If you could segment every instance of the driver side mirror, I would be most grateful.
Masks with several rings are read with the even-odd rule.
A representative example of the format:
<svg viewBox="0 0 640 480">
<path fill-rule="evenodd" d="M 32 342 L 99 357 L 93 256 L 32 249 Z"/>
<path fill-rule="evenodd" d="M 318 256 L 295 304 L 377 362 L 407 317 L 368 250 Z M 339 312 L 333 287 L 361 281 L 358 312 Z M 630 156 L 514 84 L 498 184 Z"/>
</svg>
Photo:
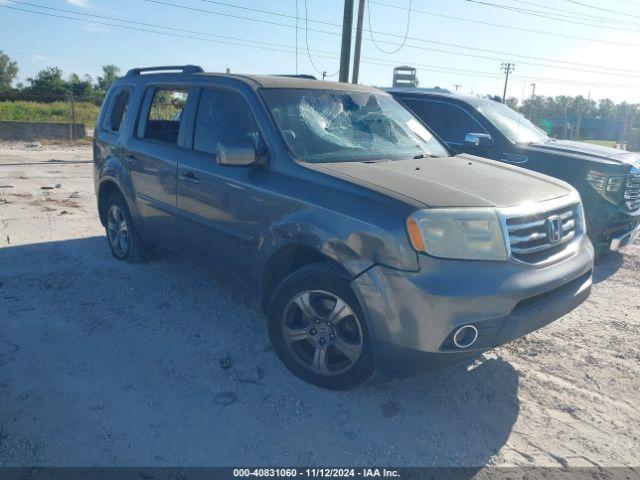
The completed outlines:
<svg viewBox="0 0 640 480">
<path fill-rule="evenodd" d="M 491 135 L 484 133 L 466 133 L 464 140 L 465 145 L 469 146 L 478 147 L 489 147 L 494 145 L 493 139 L 492 139 Z"/>
<path fill-rule="evenodd" d="M 262 164 L 261 160 L 258 156 L 255 146 L 250 142 L 231 143 L 229 142 L 219 142 L 217 146 L 217 161 L 219 165 L 226 166 L 249 166 Z"/>
</svg>

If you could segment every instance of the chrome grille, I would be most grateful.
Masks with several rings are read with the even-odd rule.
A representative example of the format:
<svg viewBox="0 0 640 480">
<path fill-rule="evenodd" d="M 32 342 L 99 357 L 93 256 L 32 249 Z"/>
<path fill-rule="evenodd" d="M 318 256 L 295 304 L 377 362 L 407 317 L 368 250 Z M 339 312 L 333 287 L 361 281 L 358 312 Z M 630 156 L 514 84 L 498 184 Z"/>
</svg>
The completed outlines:
<svg viewBox="0 0 640 480">
<path fill-rule="evenodd" d="M 520 261 L 531 264 L 541 264 L 559 260 L 572 253 L 568 247 L 573 241 L 583 235 L 582 228 L 580 203 L 551 210 L 516 216 L 510 216 L 506 218 L 506 224 L 512 257 Z"/>
<path fill-rule="evenodd" d="M 624 197 L 626 206 L 629 210 L 634 211 L 640 208 L 640 173 L 631 173 L 627 175 L 626 187 Z"/>
</svg>

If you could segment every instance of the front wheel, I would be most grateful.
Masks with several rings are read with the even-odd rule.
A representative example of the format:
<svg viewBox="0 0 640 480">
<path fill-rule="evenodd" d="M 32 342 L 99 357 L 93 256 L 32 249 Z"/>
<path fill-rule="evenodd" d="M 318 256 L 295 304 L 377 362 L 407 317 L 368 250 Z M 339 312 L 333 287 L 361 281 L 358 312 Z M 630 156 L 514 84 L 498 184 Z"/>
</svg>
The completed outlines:
<svg viewBox="0 0 640 480">
<path fill-rule="evenodd" d="M 276 353 L 288 369 L 301 379 L 324 388 L 339 390 L 354 388 L 367 380 L 372 374 L 372 358 L 370 342 L 362 310 L 348 282 L 325 264 L 313 264 L 292 273 L 276 289 L 269 309 L 268 324 L 269 334 Z"/>
</svg>

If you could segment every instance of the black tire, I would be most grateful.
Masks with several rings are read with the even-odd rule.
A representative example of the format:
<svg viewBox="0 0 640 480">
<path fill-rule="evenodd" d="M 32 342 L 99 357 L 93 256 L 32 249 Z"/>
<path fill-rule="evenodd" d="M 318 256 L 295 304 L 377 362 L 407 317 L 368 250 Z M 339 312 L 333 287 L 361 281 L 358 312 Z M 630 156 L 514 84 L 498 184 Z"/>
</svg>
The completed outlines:
<svg viewBox="0 0 640 480">
<path fill-rule="evenodd" d="M 302 268 L 292 273 L 279 284 L 272 296 L 268 313 L 268 331 L 274 350 L 282 362 L 294 375 L 307 382 L 327 389 L 338 390 L 345 390 L 353 388 L 367 381 L 373 374 L 373 362 L 371 344 L 362 309 L 348 282 L 329 265 L 324 263 L 316 263 Z M 311 365 L 306 365 L 294 351 L 291 343 L 285 340 L 285 327 L 289 313 L 296 300 L 307 294 L 324 296 L 325 292 L 329 296 L 318 300 L 325 303 L 328 297 L 335 296 L 335 303 L 328 310 L 336 311 L 339 299 L 346 305 L 348 314 L 344 314 L 335 324 L 328 322 L 329 334 L 323 323 L 323 332 L 303 340 L 295 340 L 298 347 L 316 352 L 319 348 L 325 351 L 322 362 L 326 366 L 330 365 L 331 359 L 346 366 L 322 374 L 314 372 Z M 346 345 L 361 352 L 355 361 L 343 354 L 338 342 L 342 347 Z M 348 341 L 353 343 L 345 343 L 344 333 L 342 325 L 346 323 L 351 337 Z M 319 342 L 330 336 L 335 340 L 327 340 L 328 344 L 321 348 Z M 301 309 L 298 313 L 298 318 L 306 318 Z M 312 322 L 309 322 L 309 329 L 314 330 Z"/>
<path fill-rule="evenodd" d="M 113 255 L 117 259 L 132 263 L 142 262 L 148 259 L 150 254 L 150 250 L 144 243 L 138 234 L 127 204 L 122 194 L 118 192 L 113 192 L 107 199 L 105 206 L 105 230 L 108 244 Z M 116 242 L 114 239 L 111 220 L 111 215 L 117 211 L 121 213 L 121 219 L 126 225 L 126 245 L 121 242 Z"/>
</svg>

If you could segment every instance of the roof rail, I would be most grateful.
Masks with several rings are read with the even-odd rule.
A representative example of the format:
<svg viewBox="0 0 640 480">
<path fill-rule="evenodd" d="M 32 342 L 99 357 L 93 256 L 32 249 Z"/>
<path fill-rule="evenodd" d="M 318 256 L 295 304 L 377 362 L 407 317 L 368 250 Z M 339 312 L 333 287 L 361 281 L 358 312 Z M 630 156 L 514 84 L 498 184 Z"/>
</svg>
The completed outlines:
<svg viewBox="0 0 640 480">
<path fill-rule="evenodd" d="M 132 69 L 127 72 L 126 77 L 135 76 L 145 72 L 151 72 L 174 71 L 180 71 L 185 74 L 202 73 L 205 71 L 200 66 L 192 65 L 183 65 L 181 66 L 162 66 L 154 67 L 136 68 Z"/>
<path fill-rule="evenodd" d="M 283 77 L 296 78 L 306 79 L 313 80 L 317 80 L 317 77 L 314 76 L 309 74 L 273 74 L 273 76 Z"/>
</svg>

